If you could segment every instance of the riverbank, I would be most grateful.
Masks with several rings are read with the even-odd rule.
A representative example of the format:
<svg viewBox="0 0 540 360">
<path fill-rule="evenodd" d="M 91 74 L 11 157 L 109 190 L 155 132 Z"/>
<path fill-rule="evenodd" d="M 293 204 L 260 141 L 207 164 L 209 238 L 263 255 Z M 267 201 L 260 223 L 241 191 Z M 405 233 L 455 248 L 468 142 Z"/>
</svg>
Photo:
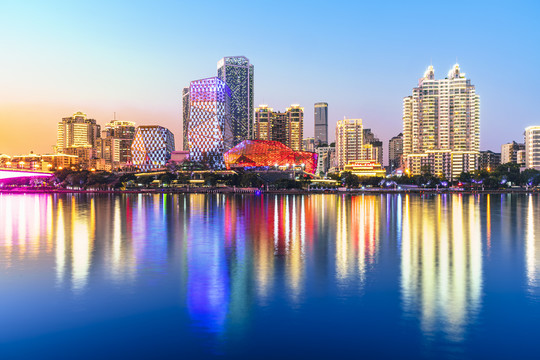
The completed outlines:
<svg viewBox="0 0 540 360">
<path fill-rule="evenodd" d="M 69 189 L 47 188 L 31 188 L 21 187 L 19 188 L 0 189 L 0 193 L 20 193 L 24 194 L 43 193 L 68 194 L 80 194 L 78 193 L 90 194 L 188 194 L 192 193 L 197 194 L 220 193 L 225 194 L 254 194 L 258 195 L 265 194 L 296 194 L 300 195 L 319 194 L 362 195 L 360 194 L 466 194 L 528 194 L 540 192 L 540 189 L 513 189 L 491 190 L 446 189 L 430 189 L 426 188 L 408 189 L 385 189 L 379 188 L 335 190 L 315 190 L 297 189 L 263 190 L 256 188 L 205 187 L 155 188 L 133 189 L 127 189 L 123 190 L 117 189 L 112 190 L 90 189 Z"/>
</svg>

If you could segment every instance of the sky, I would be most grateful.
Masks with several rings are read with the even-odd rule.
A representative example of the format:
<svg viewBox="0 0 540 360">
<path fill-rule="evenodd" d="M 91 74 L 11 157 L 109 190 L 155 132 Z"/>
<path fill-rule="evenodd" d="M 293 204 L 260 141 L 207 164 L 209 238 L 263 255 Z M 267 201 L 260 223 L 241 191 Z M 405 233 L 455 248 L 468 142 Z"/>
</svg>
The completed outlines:
<svg viewBox="0 0 540 360">
<path fill-rule="evenodd" d="M 522 142 L 525 126 L 540 124 L 540 21 L 540 2 L 533 1 L 245 1 L 21 1 L 0 0 L 0 152 L 12 155 L 28 153 L 50 153 L 56 141 L 56 126 L 61 119 L 81 110 L 102 125 L 115 118 L 143 125 L 157 124 L 168 128 L 175 134 L 177 150 L 181 148 L 182 105 L 181 90 L 193 80 L 215 76 L 218 60 L 225 56 L 243 55 L 249 58 L 255 69 L 255 105 L 266 104 L 281 112 L 292 103 L 305 107 L 304 137 L 313 136 L 313 104 L 322 101 L 329 103 L 329 137 L 334 140 L 337 119 L 360 118 L 383 142 L 387 154 L 387 141 L 402 131 L 402 98 L 410 94 L 427 67 L 433 63 L 436 78 L 444 78 L 456 60 L 475 86 L 481 100 L 481 149 L 499 152 L 501 144 L 514 140 Z"/>
</svg>

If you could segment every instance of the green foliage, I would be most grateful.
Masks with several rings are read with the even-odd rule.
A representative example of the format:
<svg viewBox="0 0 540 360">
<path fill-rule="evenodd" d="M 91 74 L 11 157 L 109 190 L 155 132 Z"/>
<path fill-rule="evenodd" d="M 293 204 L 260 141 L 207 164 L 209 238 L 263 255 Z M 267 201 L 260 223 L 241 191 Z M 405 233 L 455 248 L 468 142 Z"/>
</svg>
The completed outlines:
<svg viewBox="0 0 540 360">
<path fill-rule="evenodd" d="M 243 173 L 240 179 L 240 186 L 243 187 L 259 187 L 264 184 L 263 183 L 263 182 L 256 174 L 252 173 Z"/>
<path fill-rule="evenodd" d="M 302 189 L 302 182 L 291 179 L 278 179 L 274 184 L 275 188 L 278 189 Z"/>
</svg>

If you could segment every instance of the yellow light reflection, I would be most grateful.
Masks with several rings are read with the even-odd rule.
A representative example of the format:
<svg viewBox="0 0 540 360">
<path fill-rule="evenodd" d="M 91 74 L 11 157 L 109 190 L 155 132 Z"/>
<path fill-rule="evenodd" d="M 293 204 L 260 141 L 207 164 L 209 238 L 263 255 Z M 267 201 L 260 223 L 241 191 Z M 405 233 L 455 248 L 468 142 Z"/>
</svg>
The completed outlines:
<svg viewBox="0 0 540 360">
<path fill-rule="evenodd" d="M 452 212 L 444 212 L 445 205 L 439 200 L 422 199 L 405 197 L 404 201 L 402 245 L 402 288 L 405 312 L 417 317 L 416 311 L 420 312 L 421 330 L 427 334 L 432 334 L 438 329 L 442 329 L 448 339 L 454 341 L 463 341 L 466 325 L 479 309 L 482 286 L 482 251 L 479 207 L 475 203 L 473 198 L 454 194 L 450 199 Z M 433 221 L 431 214 L 440 214 L 439 221 Z"/>
</svg>

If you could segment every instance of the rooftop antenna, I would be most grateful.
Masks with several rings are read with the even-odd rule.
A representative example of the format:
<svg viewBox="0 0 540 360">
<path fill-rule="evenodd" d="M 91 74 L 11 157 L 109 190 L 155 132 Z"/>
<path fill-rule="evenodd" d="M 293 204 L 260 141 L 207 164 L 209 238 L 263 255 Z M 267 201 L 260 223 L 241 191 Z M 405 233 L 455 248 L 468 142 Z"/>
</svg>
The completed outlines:
<svg viewBox="0 0 540 360">
<path fill-rule="evenodd" d="M 116 112 L 114 112 L 114 120 L 116 120 Z"/>
</svg>

